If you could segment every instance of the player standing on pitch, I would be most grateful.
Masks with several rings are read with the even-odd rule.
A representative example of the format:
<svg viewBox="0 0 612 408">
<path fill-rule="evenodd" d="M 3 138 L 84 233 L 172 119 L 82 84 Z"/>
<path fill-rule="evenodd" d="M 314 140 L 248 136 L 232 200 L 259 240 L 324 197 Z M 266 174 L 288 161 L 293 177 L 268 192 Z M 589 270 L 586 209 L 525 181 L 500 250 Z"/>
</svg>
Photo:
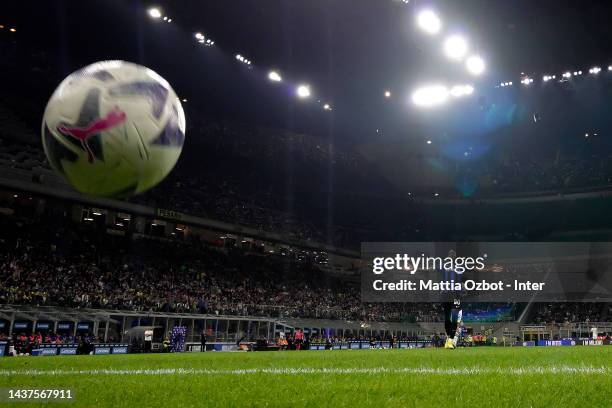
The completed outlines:
<svg viewBox="0 0 612 408">
<path fill-rule="evenodd" d="M 454 300 L 451 302 L 444 302 L 443 305 L 445 324 L 446 339 L 444 348 L 454 349 L 457 345 L 462 332 L 462 312 L 460 298 L 460 292 L 454 292 Z M 444 281 L 450 281 L 461 282 L 461 274 L 456 273 L 453 269 L 447 269 L 443 268 L 442 271 Z M 447 256 L 454 259 L 456 257 L 456 253 L 454 250 L 450 250 Z M 456 314 L 452 311 L 457 310 Z"/>
</svg>

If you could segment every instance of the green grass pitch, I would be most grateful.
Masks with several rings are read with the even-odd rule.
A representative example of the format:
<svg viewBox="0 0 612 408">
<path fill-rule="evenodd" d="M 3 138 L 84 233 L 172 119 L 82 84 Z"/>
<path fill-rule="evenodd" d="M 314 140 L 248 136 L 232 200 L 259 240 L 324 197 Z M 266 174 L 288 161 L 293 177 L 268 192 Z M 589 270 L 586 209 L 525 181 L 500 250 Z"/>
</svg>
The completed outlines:
<svg viewBox="0 0 612 408">
<path fill-rule="evenodd" d="M 0 402 L 0 406 L 157 407 L 223 407 L 227 406 L 334 407 L 574 407 L 582 406 L 612 407 L 612 346 L 584 347 L 498 348 L 384 350 L 352 350 L 240 353 L 222 352 L 143 355 L 31 357 L 0 358 L 0 388 L 72 388 L 75 392 L 75 401 L 71 403 L 14 403 Z"/>
</svg>

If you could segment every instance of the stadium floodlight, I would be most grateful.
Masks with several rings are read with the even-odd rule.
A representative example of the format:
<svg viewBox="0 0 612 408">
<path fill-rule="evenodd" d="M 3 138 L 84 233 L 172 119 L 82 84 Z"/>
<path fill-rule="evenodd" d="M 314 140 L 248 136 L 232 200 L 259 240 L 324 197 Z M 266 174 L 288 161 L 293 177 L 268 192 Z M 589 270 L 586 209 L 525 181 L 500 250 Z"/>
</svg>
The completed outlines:
<svg viewBox="0 0 612 408">
<path fill-rule="evenodd" d="M 502 87 L 505 87 L 507 85 L 505 84 L 507 83 L 504 82 L 500 83 L 501 88 Z"/>
<path fill-rule="evenodd" d="M 274 82 L 281 82 L 282 80 L 282 78 L 278 72 L 274 71 L 270 71 L 268 75 L 268 79 Z"/>
<path fill-rule="evenodd" d="M 202 40 L 204 39 L 204 35 L 202 33 L 198 32 L 196 33 L 194 34 L 196 35 L 194 35 L 197 40 Z"/>
<path fill-rule="evenodd" d="M 163 18 L 164 21 L 167 21 L 168 19 L 167 15 L 166 17 L 165 15 Z"/>
<path fill-rule="evenodd" d="M 589 73 L 594 74 L 598 74 L 601 70 L 601 68 L 599 67 L 594 67 L 590 69 L 589 68 Z"/>
<path fill-rule="evenodd" d="M 429 86 L 425 86 L 416 90 L 412 95 L 412 100 L 415 105 L 422 107 L 430 107 L 434 106 L 439 105 L 447 101 L 449 95 L 449 91 L 445 86 L 439 85 L 431 85 Z"/>
<path fill-rule="evenodd" d="M 432 144 L 432 141 L 431 140 L 427 140 L 427 144 Z"/>
<path fill-rule="evenodd" d="M 299 85 L 296 89 L 296 93 L 299 98 L 303 99 L 307 98 L 311 95 L 310 88 L 308 85 Z"/>
<path fill-rule="evenodd" d="M 440 30 L 441 26 L 441 22 L 439 18 L 433 11 L 429 10 L 423 10 L 418 14 L 417 19 L 417 24 L 421 29 L 429 34 L 437 34 Z"/>
<path fill-rule="evenodd" d="M 479 75 L 483 73 L 485 69 L 485 65 L 484 61 L 481 57 L 477 56 L 472 56 L 467 59 L 466 63 L 466 67 L 469 72 L 474 75 Z"/>
<path fill-rule="evenodd" d="M 463 58 L 467 52 L 468 46 L 466 40 L 462 37 L 458 35 L 452 35 L 445 40 L 444 45 L 444 51 L 447 56 L 451 59 L 455 60 L 459 60 Z"/>
<path fill-rule="evenodd" d="M 14 28 L 10 28 L 9 31 L 13 33 L 15 33 L 17 30 Z"/>
<path fill-rule="evenodd" d="M 390 98 L 391 96 L 391 91 L 389 90 L 385 90 L 384 94 L 385 98 Z"/>
<path fill-rule="evenodd" d="M 324 103 L 323 109 L 327 111 L 331 111 L 332 109 L 330 105 L 326 103 L 325 105 Z"/>
<path fill-rule="evenodd" d="M 570 73 L 572 72 L 566 72 L 562 74 L 562 77 L 565 78 L 570 78 L 572 74 Z"/>
<path fill-rule="evenodd" d="M 552 79 L 552 77 L 548 75 L 544 75 L 543 77 L 543 81 L 546 82 L 547 82 Z"/>
<path fill-rule="evenodd" d="M 169 23 L 173 22 L 172 21 L 172 19 L 170 18 L 166 21 Z"/>
<path fill-rule="evenodd" d="M 608 67 L 608 71 L 612 71 L 612 65 L 611 65 L 609 66 Z"/>
<path fill-rule="evenodd" d="M 154 8 L 150 8 L 148 11 L 149 16 L 155 19 L 158 19 L 162 17 L 161 11 L 157 8 L 153 7 Z"/>
<path fill-rule="evenodd" d="M 457 86 L 453 86 L 449 92 L 451 96 L 455 97 L 459 97 L 472 94 L 474 90 L 474 88 L 470 85 L 455 85 Z"/>
</svg>

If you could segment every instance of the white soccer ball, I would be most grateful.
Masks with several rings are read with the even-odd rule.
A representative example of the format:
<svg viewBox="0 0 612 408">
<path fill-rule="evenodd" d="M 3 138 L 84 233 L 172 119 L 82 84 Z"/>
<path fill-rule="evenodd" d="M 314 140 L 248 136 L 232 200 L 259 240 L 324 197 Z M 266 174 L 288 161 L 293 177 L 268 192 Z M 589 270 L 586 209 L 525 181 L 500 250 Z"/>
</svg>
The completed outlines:
<svg viewBox="0 0 612 408">
<path fill-rule="evenodd" d="M 105 61 L 92 64 L 75 72 L 62 81 L 51 97 L 44 112 L 42 127 L 42 141 L 47 158 L 52 167 L 80 192 L 93 195 L 119 197 L 140 193 L 153 187 L 165 178 L 175 165 L 181 153 L 185 136 L 185 115 L 179 99 L 167 81 L 153 71 L 143 66 L 123 61 Z"/>
</svg>

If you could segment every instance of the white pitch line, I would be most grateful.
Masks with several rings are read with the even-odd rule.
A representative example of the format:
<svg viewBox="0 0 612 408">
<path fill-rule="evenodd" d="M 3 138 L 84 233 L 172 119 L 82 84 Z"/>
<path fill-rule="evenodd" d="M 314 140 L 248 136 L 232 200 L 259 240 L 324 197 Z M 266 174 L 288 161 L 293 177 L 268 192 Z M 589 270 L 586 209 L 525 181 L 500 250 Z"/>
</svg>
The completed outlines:
<svg viewBox="0 0 612 408">
<path fill-rule="evenodd" d="M 578 374 L 599 375 L 608 375 L 612 373 L 612 369 L 607 367 L 579 366 L 546 366 L 544 367 L 509 367 L 487 368 L 480 367 L 462 368 L 440 368 L 418 367 L 396 368 L 375 367 L 371 368 L 264 368 L 242 369 L 204 369 L 182 368 L 152 369 L 102 369 L 80 370 L 67 370 L 63 369 L 49 370 L 28 369 L 24 370 L 0 370 L 0 376 L 52 376 L 75 375 L 115 375 L 119 376 L 142 375 L 148 376 L 163 375 L 204 375 L 208 376 L 229 375 L 235 375 L 239 376 L 257 374 L 280 375 L 304 375 L 323 374 L 332 375 L 355 374 L 371 375 L 380 374 L 398 374 L 463 375 L 493 374 L 514 375 Z"/>
</svg>

